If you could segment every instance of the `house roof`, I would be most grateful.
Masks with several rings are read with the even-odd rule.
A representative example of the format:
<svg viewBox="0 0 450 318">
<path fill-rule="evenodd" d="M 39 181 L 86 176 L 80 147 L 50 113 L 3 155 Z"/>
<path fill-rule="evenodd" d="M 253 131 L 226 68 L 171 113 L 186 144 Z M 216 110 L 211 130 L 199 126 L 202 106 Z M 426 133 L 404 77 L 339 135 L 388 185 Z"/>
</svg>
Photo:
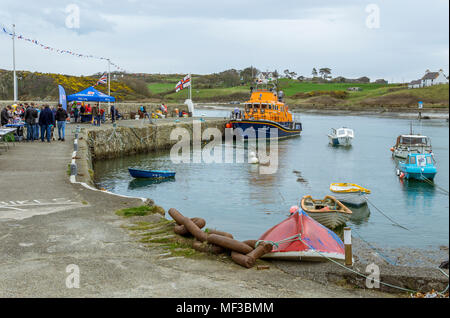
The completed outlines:
<svg viewBox="0 0 450 318">
<path fill-rule="evenodd" d="M 424 80 L 431 79 L 435 79 L 439 76 L 439 72 L 429 72 L 425 74 L 422 78 Z"/>
</svg>

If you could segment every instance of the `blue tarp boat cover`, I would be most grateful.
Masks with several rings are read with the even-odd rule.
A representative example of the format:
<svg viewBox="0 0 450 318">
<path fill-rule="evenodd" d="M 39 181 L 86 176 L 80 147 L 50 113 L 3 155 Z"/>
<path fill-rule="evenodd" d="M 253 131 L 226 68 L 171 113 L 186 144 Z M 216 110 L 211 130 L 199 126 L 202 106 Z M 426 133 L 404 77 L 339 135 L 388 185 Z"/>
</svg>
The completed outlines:
<svg viewBox="0 0 450 318">
<path fill-rule="evenodd" d="M 115 97 L 110 96 L 101 92 L 97 90 L 91 86 L 91 87 L 77 93 L 70 95 L 67 96 L 67 101 L 85 101 L 104 102 L 115 102 Z"/>
</svg>

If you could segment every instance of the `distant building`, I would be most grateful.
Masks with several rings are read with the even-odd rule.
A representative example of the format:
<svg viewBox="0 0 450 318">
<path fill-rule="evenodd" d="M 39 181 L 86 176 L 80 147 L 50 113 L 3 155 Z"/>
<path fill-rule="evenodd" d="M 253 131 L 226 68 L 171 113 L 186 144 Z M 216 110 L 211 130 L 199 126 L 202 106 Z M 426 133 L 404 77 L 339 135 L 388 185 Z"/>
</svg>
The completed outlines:
<svg viewBox="0 0 450 318">
<path fill-rule="evenodd" d="M 437 72 L 431 72 L 427 70 L 424 76 L 420 79 L 411 81 L 408 85 L 408 88 L 414 88 L 427 87 L 435 85 L 444 84 L 448 83 L 448 79 L 444 74 L 442 69 Z"/>
<path fill-rule="evenodd" d="M 363 90 L 359 87 L 349 87 L 348 86 L 347 91 L 360 91 Z"/>
<path fill-rule="evenodd" d="M 422 80 L 420 79 L 418 80 L 411 81 L 408 85 L 408 88 L 418 88 L 422 87 Z"/>
<path fill-rule="evenodd" d="M 422 83 L 424 87 L 435 85 L 448 83 L 448 81 L 445 75 L 444 74 L 442 69 L 438 71 L 440 72 L 431 72 L 427 70 L 425 75 L 422 78 Z"/>
<path fill-rule="evenodd" d="M 383 79 L 378 79 L 374 82 L 377 84 L 388 84 L 388 81 L 387 81 Z"/>
</svg>

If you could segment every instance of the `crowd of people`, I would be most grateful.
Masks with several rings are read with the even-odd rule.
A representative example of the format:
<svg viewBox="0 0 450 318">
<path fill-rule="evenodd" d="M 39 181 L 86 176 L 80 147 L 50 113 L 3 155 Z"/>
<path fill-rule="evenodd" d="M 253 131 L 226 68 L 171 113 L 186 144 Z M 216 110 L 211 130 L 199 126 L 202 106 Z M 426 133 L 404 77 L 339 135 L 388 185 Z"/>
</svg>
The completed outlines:
<svg viewBox="0 0 450 318">
<path fill-rule="evenodd" d="M 33 103 L 16 104 L 7 106 L 2 109 L 0 113 L 1 116 L 0 127 L 13 127 L 17 128 L 17 135 L 24 139 L 28 142 L 32 142 L 36 140 L 51 142 L 51 140 L 55 140 L 54 135 L 55 127 L 58 131 L 58 140 L 65 141 L 65 132 L 66 124 L 73 118 L 72 122 L 77 123 L 89 123 L 98 126 L 106 122 L 106 113 L 105 108 L 98 103 L 92 105 L 84 102 L 75 101 L 69 104 L 66 111 L 60 103 L 56 106 L 50 106 L 46 104 L 40 105 Z M 155 111 L 147 112 L 145 105 L 138 108 L 137 118 L 147 118 L 151 120 L 155 118 L 164 118 L 169 116 L 167 105 L 163 104 Z M 111 104 L 109 113 L 112 123 L 123 117 L 115 104 Z M 170 116 L 177 117 L 187 117 L 192 115 L 188 113 L 174 109 Z M 24 134 L 24 127 L 26 131 Z"/>
<path fill-rule="evenodd" d="M 58 130 L 58 140 L 65 141 L 65 133 L 66 121 L 69 116 L 66 111 L 60 104 L 56 107 L 45 105 L 38 106 L 33 103 L 29 104 L 26 103 L 18 105 L 11 105 L 7 106 L 1 110 L 0 115 L 1 120 L 0 125 L 3 126 L 17 127 L 19 131 L 23 132 L 20 128 L 25 127 L 26 131 L 26 141 L 33 141 L 38 140 L 51 142 L 55 126 Z"/>
<path fill-rule="evenodd" d="M 80 102 L 74 102 L 69 106 L 71 110 L 69 115 L 74 118 L 74 123 L 91 123 L 94 125 L 100 126 L 101 124 L 106 122 L 106 113 L 105 108 L 101 107 L 99 103 L 92 105 L 88 103 Z M 117 119 L 122 117 L 117 108 L 113 103 L 110 108 L 111 119 L 113 123 Z"/>
</svg>

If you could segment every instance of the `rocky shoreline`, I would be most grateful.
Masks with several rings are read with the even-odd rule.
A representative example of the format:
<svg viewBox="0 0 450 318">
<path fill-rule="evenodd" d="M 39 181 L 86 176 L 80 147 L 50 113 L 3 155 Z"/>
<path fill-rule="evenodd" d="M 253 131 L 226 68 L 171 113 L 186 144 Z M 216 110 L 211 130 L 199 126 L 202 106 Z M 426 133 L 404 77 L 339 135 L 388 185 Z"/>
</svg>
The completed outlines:
<svg viewBox="0 0 450 318">
<path fill-rule="evenodd" d="M 319 108 L 299 106 L 294 105 L 290 108 L 292 112 L 298 113 L 323 115 L 365 116 L 393 118 L 418 119 L 418 110 L 409 108 L 392 109 L 386 109 L 382 108 L 370 110 L 359 108 L 354 108 L 350 109 L 346 108 Z M 449 116 L 449 108 L 436 108 L 434 109 L 424 109 L 422 112 L 422 119 L 441 119 L 448 120 Z M 241 104 L 209 103 L 197 103 L 195 105 L 197 109 L 204 109 L 227 110 L 231 112 L 235 107 L 243 108 Z"/>
</svg>

